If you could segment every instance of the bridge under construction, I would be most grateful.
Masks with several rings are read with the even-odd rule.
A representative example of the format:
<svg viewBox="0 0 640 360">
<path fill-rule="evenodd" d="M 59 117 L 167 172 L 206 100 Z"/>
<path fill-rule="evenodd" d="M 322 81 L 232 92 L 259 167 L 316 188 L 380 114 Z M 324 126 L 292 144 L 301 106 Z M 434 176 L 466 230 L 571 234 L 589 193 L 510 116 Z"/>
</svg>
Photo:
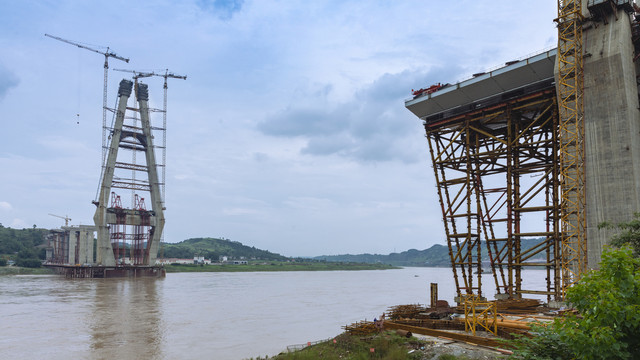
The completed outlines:
<svg viewBox="0 0 640 360">
<path fill-rule="evenodd" d="M 119 69 L 114 70 L 133 73 L 133 81 L 124 79 L 120 82 L 117 94 L 116 108 L 107 108 L 108 63 L 109 57 L 129 63 L 129 59 L 116 54 L 107 47 L 106 52 L 83 44 L 51 35 L 44 34 L 48 37 L 104 56 L 104 67 L 102 135 L 102 161 L 100 181 L 93 205 L 97 206 L 93 217 L 95 226 L 69 226 L 70 217 L 49 214 L 65 219 L 65 227 L 49 231 L 46 265 L 69 277 L 89 277 L 164 276 L 164 268 L 155 265 L 164 226 L 166 151 L 167 98 L 167 79 L 173 78 L 186 80 L 187 76 L 170 73 L 168 69 L 163 73 L 147 72 Z M 149 92 L 147 84 L 139 83 L 139 79 L 153 76 L 164 77 L 164 109 L 149 108 Z M 162 124 L 152 123 L 151 112 L 162 112 Z M 132 92 L 136 92 L 134 106 L 127 105 Z M 107 114 L 110 110 L 114 114 L 111 124 L 107 126 Z M 151 208 L 147 208 L 145 198 L 149 201 Z M 160 145 L 153 139 L 162 139 Z M 120 195 L 114 189 L 124 190 Z M 94 232 L 97 236 L 94 245 Z"/>
<path fill-rule="evenodd" d="M 558 48 L 526 58 L 509 62 L 497 70 L 476 74 L 470 79 L 454 84 L 438 84 L 413 92 L 414 97 L 405 102 L 405 107 L 424 122 L 458 298 L 470 295 L 483 296 L 482 278 L 484 253 L 488 255 L 497 298 L 521 298 L 529 294 L 546 295 L 548 301 L 563 301 L 567 289 L 589 269 L 598 267 L 602 250 L 612 234 L 610 230 L 597 228 L 604 220 L 616 223 L 629 221 L 640 208 L 640 119 L 638 89 L 638 59 L 640 55 L 640 27 L 636 19 L 637 8 L 632 1 L 590 0 L 563 1 L 558 0 Z M 524 267 L 544 269 L 547 273 L 545 285 L 528 284 L 522 273 Z"/>
<path fill-rule="evenodd" d="M 154 140 L 154 130 L 164 132 L 164 127 L 151 126 L 148 86 L 135 79 L 135 90 L 133 81 L 123 80 L 119 83 L 117 106 L 112 124 L 109 128 L 108 145 L 104 152 L 101 178 L 97 198 L 93 202 L 96 207 L 94 218 L 95 226 L 68 226 L 52 231 L 49 236 L 50 252 L 48 265 L 68 277 L 89 277 L 164 276 L 164 269 L 155 265 L 165 219 L 162 188 L 165 181 L 159 177 L 158 165 L 164 166 L 164 160 L 159 164 L 156 159 Z M 128 102 L 134 90 L 137 107 L 129 107 Z M 95 261 L 93 251 L 94 233 L 97 233 Z M 147 209 L 145 198 L 150 199 L 151 208 Z M 123 194 L 116 194 L 115 189 L 123 189 Z"/>
</svg>

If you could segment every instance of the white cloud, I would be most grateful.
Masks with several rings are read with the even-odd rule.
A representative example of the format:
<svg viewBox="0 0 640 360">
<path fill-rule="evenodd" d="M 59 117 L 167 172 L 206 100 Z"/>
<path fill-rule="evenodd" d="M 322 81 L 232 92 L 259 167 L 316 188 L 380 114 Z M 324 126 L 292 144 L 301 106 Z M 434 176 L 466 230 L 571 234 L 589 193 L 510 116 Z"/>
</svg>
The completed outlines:
<svg viewBox="0 0 640 360">
<path fill-rule="evenodd" d="M 12 210 L 12 206 L 9 202 L 1 201 L 0 202 L 0 210 L 4 211 L 8 211 Z"/>
<path fill-rule="evenodd" d="M 20 219 L 17 218 L 13 219 L 9 227 L 17 229 L 20 229 L 27 228 L 27 224 L 25 220 L 24 219 Z"/>
</svg>

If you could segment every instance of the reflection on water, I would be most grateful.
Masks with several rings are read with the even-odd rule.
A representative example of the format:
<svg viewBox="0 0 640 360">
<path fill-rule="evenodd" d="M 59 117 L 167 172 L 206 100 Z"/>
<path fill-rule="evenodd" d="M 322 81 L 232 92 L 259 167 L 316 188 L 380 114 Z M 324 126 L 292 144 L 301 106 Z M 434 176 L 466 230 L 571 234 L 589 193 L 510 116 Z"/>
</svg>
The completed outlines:
<svg viewBox="0 0 640 360">
<path fill-rule="evenodd" d="M 162 285 L 162 279 L 150 278 L 138 278 L 136 279 L 100 279 L 101 283 L 96 287 L 93 304 L 93 310 L 89 313 L 91 334 L 91 356 L 95 359 L 125 359 L 130 358 L 132 354 L 140 354 L 142 358 L 158 359 L 162 358 L 162 346 L 164 334 L 161 311 L 158 305 L 157 287 Z"/>
<path fill-rule="evenodd" d="M 150 359 L 238 359 L 277 354 L 288 346 L 333 337 L 342 331 L 341 327 L 359 320 L 372 319 L 393 305 L 429 303 L 429 283 L 439 283 L 439 297 L 452 303 L 455 292 L 451 268 L 406 268 L 397 270 L 365 271 L 231 273 L 171 273 L 164 279 L 149 278 L 127 279 L 66 279 L 55 276 L 0 276 L 0 359 L 103 359 L 107 360 Z M 524 270 L 526 286 L 532 288 L 543 286 L 545 271 Z M 488 295 L 493 294 L 491 275 L 482 278 Z"/>
</svg>

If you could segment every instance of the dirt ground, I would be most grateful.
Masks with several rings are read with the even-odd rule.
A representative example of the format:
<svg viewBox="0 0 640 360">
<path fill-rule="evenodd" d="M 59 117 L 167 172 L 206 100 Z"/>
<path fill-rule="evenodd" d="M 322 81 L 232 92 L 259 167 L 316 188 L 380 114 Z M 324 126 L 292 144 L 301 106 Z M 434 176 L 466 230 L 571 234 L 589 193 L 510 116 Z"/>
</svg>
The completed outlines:
<svg viewBox="0 0 640 360">
<path fill-rule="evenodd" d="M 468 344 L 461 342 L 447 340 L 418 334 L 414 334 L 413 336 L 428 343 L 423 348 L 415 350 L 420 352 L 423 354 L 422 359 L 427 360 L 437 360 L 440 356 L 445 354 L 452 355 L 459 357 L 465 357 L 469 359 L 481 359 L 485 360 L 496 359 L 504 359 L 508 356 L 497 351 L 482 347 Z"/>
</svg>

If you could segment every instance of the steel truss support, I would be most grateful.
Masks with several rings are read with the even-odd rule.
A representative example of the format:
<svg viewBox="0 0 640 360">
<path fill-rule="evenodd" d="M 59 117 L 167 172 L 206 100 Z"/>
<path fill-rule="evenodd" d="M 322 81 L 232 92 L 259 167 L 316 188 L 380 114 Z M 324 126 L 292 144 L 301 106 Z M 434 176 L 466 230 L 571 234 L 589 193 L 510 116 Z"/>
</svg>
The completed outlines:
<svg viewBox="0 0 640 360">
<path fill-rule="evenodd" d="M 544 294 L 548 299 L 560 297 L 560 248 L 558 173 L 558 122 L 555 91 L 552 88 L 435 123 L 425 123 L 425 127 L 439 196 L 457 293 L 459 299 L 468 294 L 482 295 L 482 268 L 491 267 L 497 293 L 518 299 L 524 294 Z M 522 271 L 523 265 L 541 268 L 547 271 L 545 288 L 528 288 L 523 284 Z"/>
<path fill-rule="evenodd" d="M 559 117 L 560 161 L 562 240 L 562 293 L 563 297 L 569 287 L 578 280 L 587 268 L 587 253 L 585 199 L 584 137 L 583 104 L 583 57 L 581 0 L 558 0 L 558 20 L 557 82 Z"/>
</svg>

